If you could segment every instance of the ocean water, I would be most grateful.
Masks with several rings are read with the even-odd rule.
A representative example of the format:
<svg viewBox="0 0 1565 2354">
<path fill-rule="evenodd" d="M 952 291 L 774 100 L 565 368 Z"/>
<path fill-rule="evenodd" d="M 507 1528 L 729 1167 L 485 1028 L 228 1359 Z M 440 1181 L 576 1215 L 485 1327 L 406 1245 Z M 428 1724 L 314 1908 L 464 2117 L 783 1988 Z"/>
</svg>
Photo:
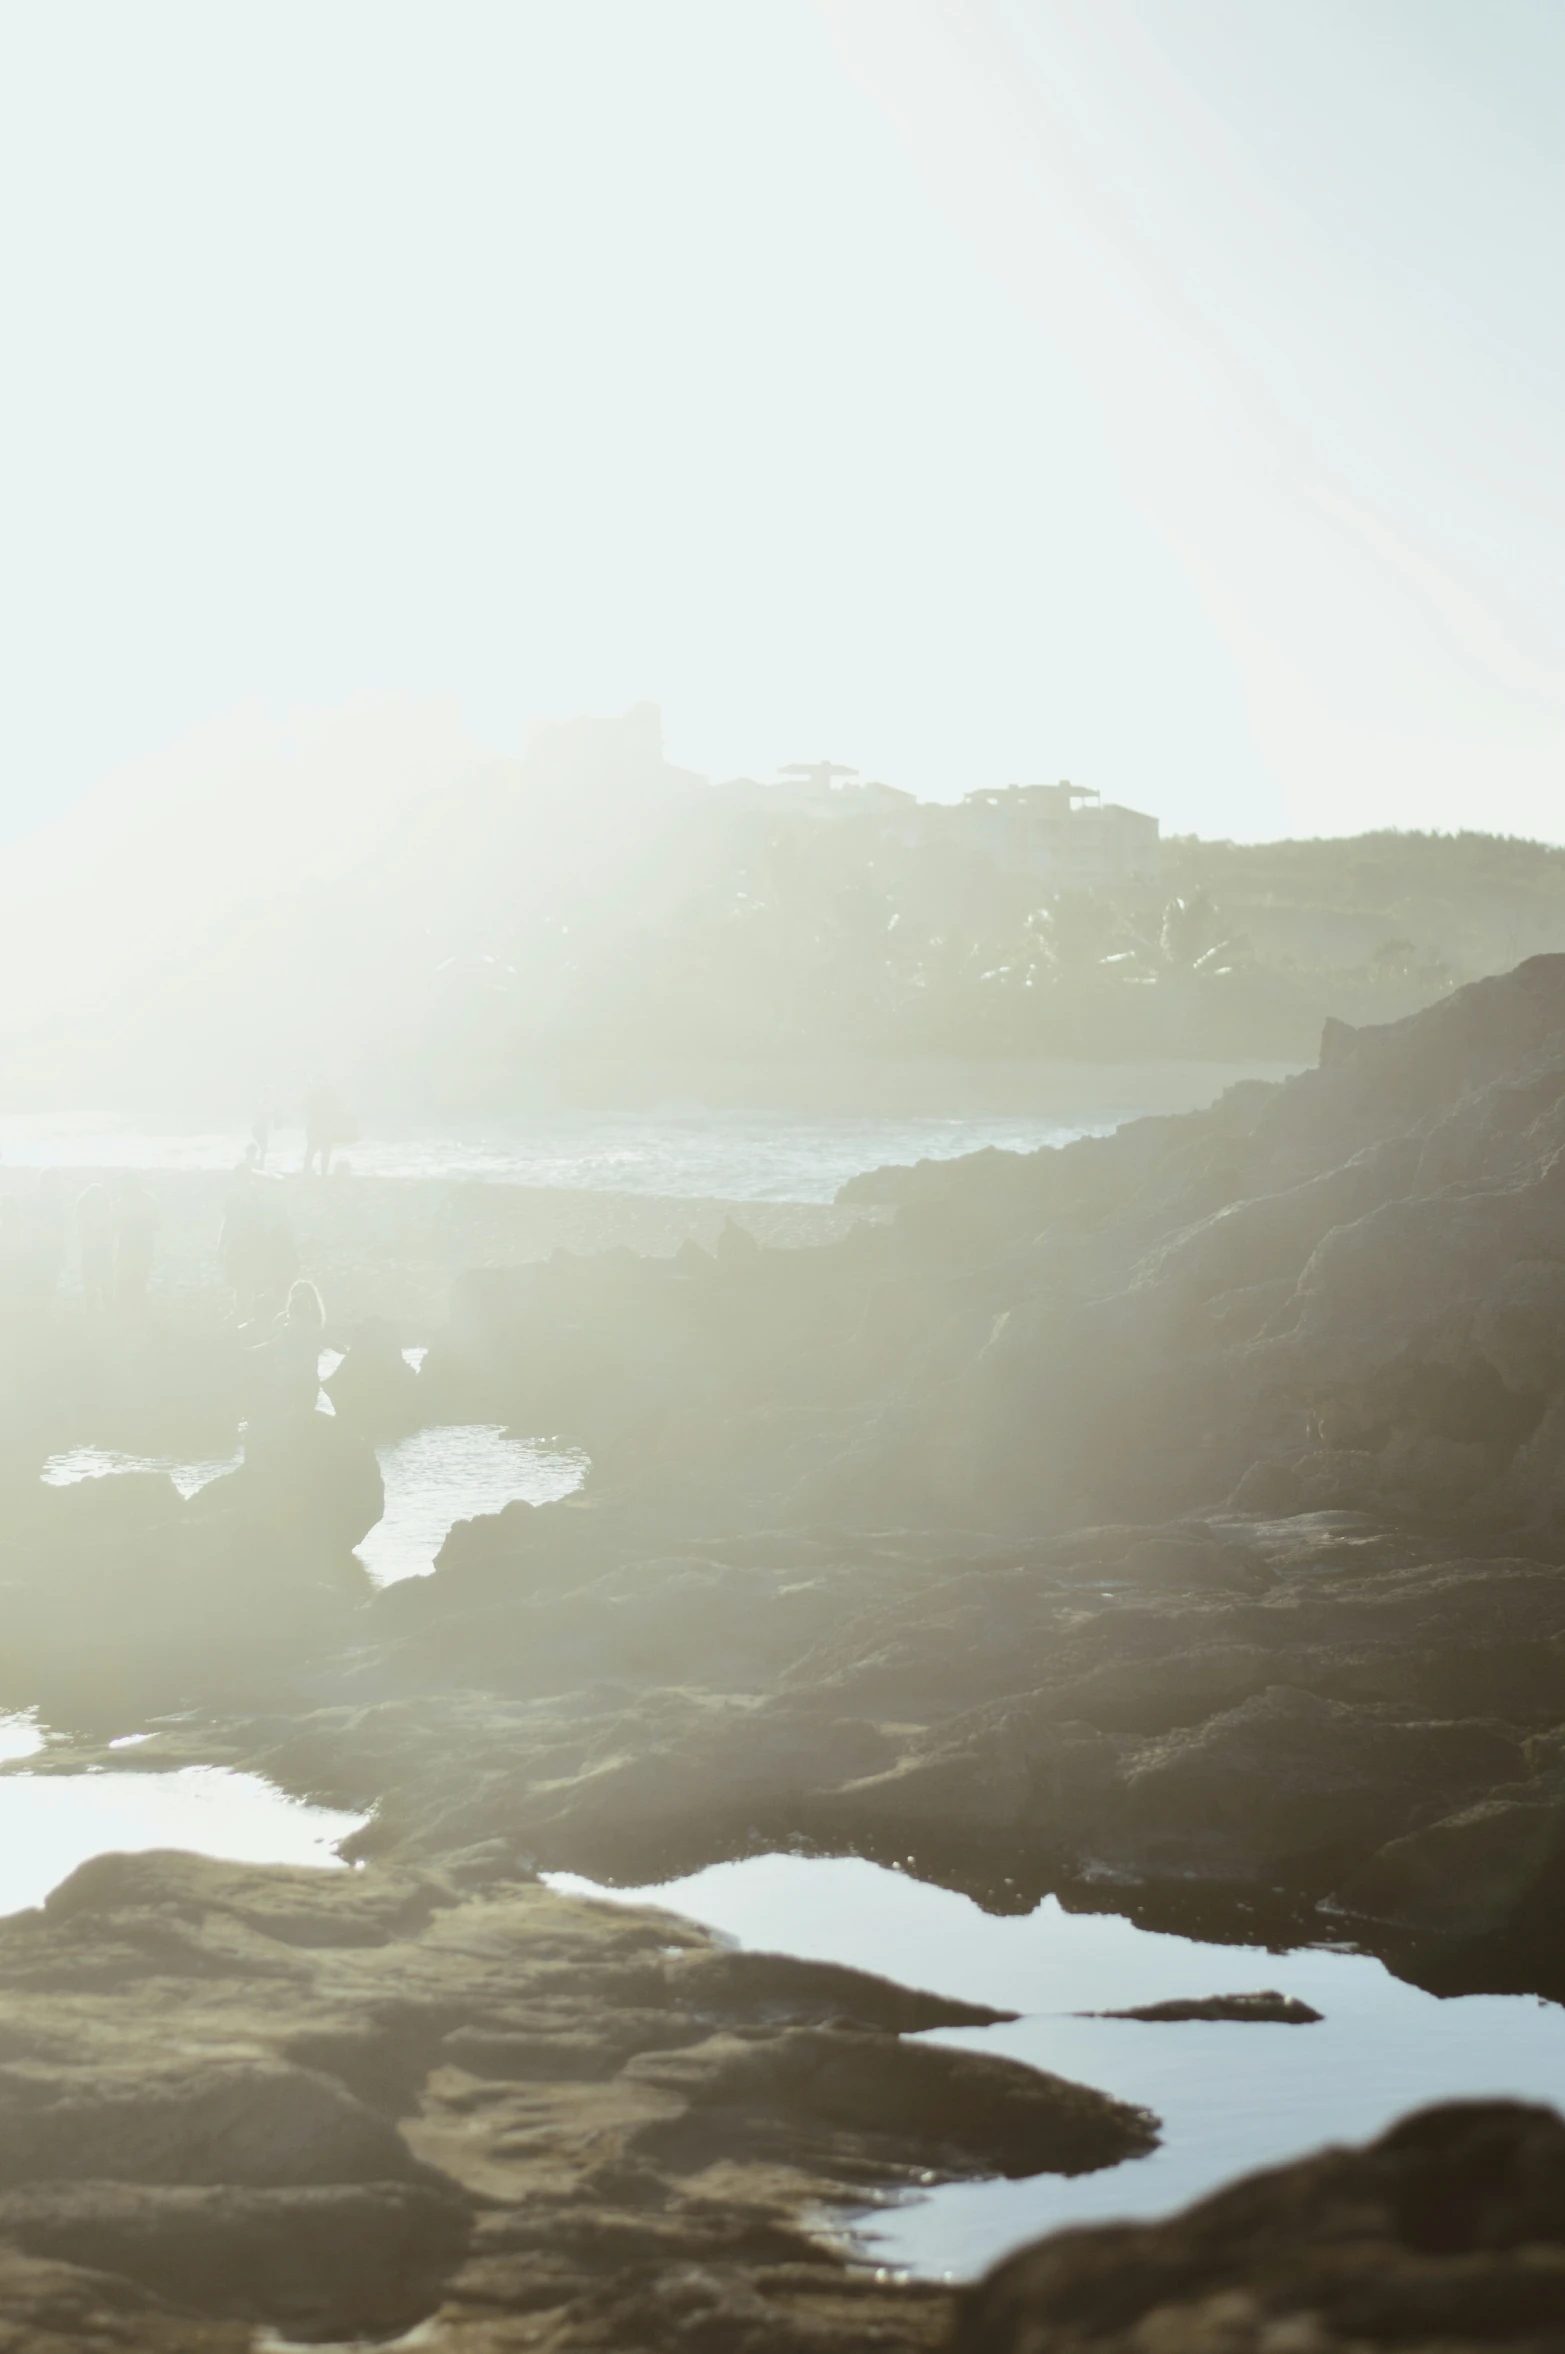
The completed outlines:
<svg viewBox="0 0 1565 2354">
<path fill-rule="evenodd" d="M 1022 2014 L 1012 2025 L 935 2032 L 928 2041 L 1010 2056 L 1151 2109 L 1163 2119 L 1162 2144 L 1150 2155 L 1090 2175 L 951 2184 L 858 2218 L 855 2233 L 881 2263 L 933 2277 L 971 2278 L 1015 2245 L 1059 2226 L 1164 2215 L 1240 2174 L 1339 2141 L 1369 2138 L 1409 2109 L 1446 2098 L 1507 2095 L 1565 2105 L 1565 2010 L 1529 1997 L 1435 1997 L 1396 1978 L 1371 1956 L 1328 1945 L 1284 1951 L 1204 1943 L 1142 1930 L 1114 1913 L 1069 1913 L 1052 1897 L 1027 1916 L 992 1917 L 963 1897 L 862 1860 L 769 1855 L 716 1866 L 678 1881 L 636 1889 L 608 1889 L 569 1874 L 546 1875 L 554 1887 L 615 1902 L 664 1905 L 750 1948 L 855 1966 L 934 1991 Z M 1300 1998 L 1323 2014 L 1320 2024 L 1150 2023 L 1079 2016 L 1082 2012 L 1271 1988 Z"/>
<path fill-rule="evenodd" d="M 354 1172 L 383 1177 L 488 1179 L 536 1187 L 729 1200 L 829 1202 L 847 1179 L 878 1167 L 952 1158 L 986 1147 L 1026 1152 L 1110 1131 L 1145 1107 L 1129 1102 L 1082 1119 L 1026 1114 L 880 1117 L 677 1109 L 643 1114 L 577 1112 L 539 1115 L 473 1128 L 368 1136 L 341 1155 Z M 94 1117 L 0 1118 L 0 1168 L 76 1167 L 227 1171 L 243 1156 L 249 1136 L 242 1128 L 133 1127 Z M 295 1171 L 302 1160 L 302 1135 L 281 1129 L 271 1142 L 267 1167 Z"/>
</svg>

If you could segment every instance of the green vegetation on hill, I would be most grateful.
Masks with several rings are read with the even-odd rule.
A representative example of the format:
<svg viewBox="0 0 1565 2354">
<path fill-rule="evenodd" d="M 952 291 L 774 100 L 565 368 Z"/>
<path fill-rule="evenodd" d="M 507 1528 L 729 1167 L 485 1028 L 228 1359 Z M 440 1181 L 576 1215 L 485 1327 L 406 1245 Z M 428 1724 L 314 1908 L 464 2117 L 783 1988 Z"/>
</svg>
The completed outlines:
<svg viewBox="0 0 1565 2354">
<path fill-rule="evenodd" d="M 1146 870 L 1146 824 L 1127 846 L 1092 813 L 981 795 L 966 804 L 924 804 L 878 785 L 823 793 L 738 780 L 719 786 L 667 764 L 654 709 L 539 730 L 520 761 L 484 758 L 444 717 L 400 709 L 330 722 L 292 751 L 242 732 L 125 778 L 10 851 L 0 881 L 0 1091 L 15 1105 L 149 1093 L 175 1100 L 295 1101 L 319 1077 L 365 1102 L 482 1111 L 517 1104 L 579 1063 L 742 1067 L 927 1058 L 1312 1059 L 1327 1016 L 1360 1025 L 1404 1016 L 1465 982 L 1565 944 L 1565 849 L 1483 835 L 1384 834 L 1251 845 L 1171 839 L 1156 878 L 1105 884 L 1104 873 Z"/>
<path fill-rule="evenodd" d="M 1565 947 L 1565 848 L 1476 832 L 1454 834 L 1380 832 L 1344 839 L 1311 839 L 1248 845 L 1176 837 L 1164 845 L 1164 879 L 1173 891 L 1203 890 L 1239 923 L 1267 962 L 1353 967 L 1446 967 L 1456 982 L 1509 967 L 1528 956 Z"/>
<path fill-rule="evenodd" d="M 491 1046 L 500 1059 L 551 1038 L 593 1052 L 1010 1056 L 1312 1058 L 1328 1015 L 1357 1024 L 1397 1019 L 1478 976 L 1565 945 L 1565 849 L 1482 835 L 1395 834 L 1250 845 L 1172 838 L 1158 883 L 1055 891 L 986 857 L 900 843 L 868 817 L 828 823 L 749 809 L 697 821 L 699 885 L 663 897 L 656 913 L 583 926 L 573 938 L 513 944 L 514 987 L 490 998 Z"/>
</svg>

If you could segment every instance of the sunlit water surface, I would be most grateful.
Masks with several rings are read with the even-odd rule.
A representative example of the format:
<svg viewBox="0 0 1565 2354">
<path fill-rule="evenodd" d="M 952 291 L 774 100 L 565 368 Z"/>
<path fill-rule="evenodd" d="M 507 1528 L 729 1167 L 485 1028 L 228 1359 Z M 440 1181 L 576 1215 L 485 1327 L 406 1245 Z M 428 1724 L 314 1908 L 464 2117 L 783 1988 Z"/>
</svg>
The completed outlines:
<svg viewBox="0 0 1565 2354">
<path fill-rule="evenodd" d="M 537 1505 L 555 1501 L 580 1486 L 588 1464 L 584 1453 L 547 1442 L 512 1437 L 498 1424 L 433 1425 L 377 1449 L 385 1490 L 384 1514 L 356 1550 L 377 1586 L 430 1573 L 443 1540 L 456 1520 L 493 1513 L 518 1499 Z M 186 1497 L 242 1460 L 239 1452 L 228 1458 L 190 1460 L 85 1447 L 57 1453 L 46 1462 L 42 1477 L 54 1485 L 130 1471 L 167 1471 Z"/>
<path fill-rule="evenodd" d="M 1080 1120 L 1022 1114 L 934 1117 L 803 1116 L 785 1113 L 678 1110 L 637 1115 L 571 1112 L 489 1123 L 481 1129 L 365 1137 L 342 1155 L 356 1173 L 399 1178 L 484 1178 L 538 1187 L 729 1200 L 829 1202 L 847 1179 L 877 1167 L 951 1158 L 991 1146 L 1022 1152 L 1062 1144 L 1084 1134 L 1105 1134 L 1143 1108 L 1129 1103 Z M 0 1121 L 0 1155 L 8 1165 L 224 1171 L 242 1158 L 248 1139 L 243 1130 L 134 1127 L 92 1118 L 14 1116 Z M 282 1130 L 269 1153 L 268 1168 L 296 1170 L 302 1158 L 302 1137 Z"/>
<path fill-rule="evenodd" d="M 46 1484 L 60 1486 L 127 1472 L 168 1472 L 182 1496 L 189 1497 L 216 1476 L 235 1468 L 243 1458 L 237 1451 L 230 1456 L 183 1459 L 165 1455 L 138 1454 L 117 1450 L 86 1446 L 57 1452 L 46 1460 L 41 1475 Z"/>
<path fill-rule="evenodd" d="M 1068 1913 L 1051 1897 L 1028 1916 L 991 1917 L 965 1898 L 858 1859 L 810 1859 L 776 1854 L 718 1866 L 663 1886 L 614 1891 L 570 1875 L 547 1875 L 558 1889 L 672 1908 L 752 1948 L 861 1967 L 905 1983 L 1023 2014 L 1013 2025 L 938 2032 L 927 2040 L 1014 2057 L 1154 2110 L 1163 2120 L 1163 2143 L 1151 2156 L 1088 2176 L 947 2185 L 865 2220 L 860 2232 L 882 2262 L 934 2276 L 969 2277 L 1019 2242 L 1062 2225 L 1165 2214 L 1238 2174 L 1335 2141 L 1370 2137 L 1411 2107 L 1447 2097 L 1507 2095 L 1565 2103 L 1565 2011 L 1528 1997 L 1436 1998 L 1396 1979 L 1371 1957 L 1333 1949 L 1300 1949 L 1284 1954 L 1144 1932 L 1117 1915 Z M 1320 2025 L 1148 2023 L 1074 2016 L 1083 2011 L 1275 1987 L 1325 2014 Z"/>
<path fill-rule="evenodd" d="M 508 1436 L 499 1424 L 434 1426 L 377 1449 L 387 1496 L 384 1517 L 356 1549 L 375 1583 L 385 1585 L 432 1570 L 436 1553 L 455 1520 L 496 1512 L 517 1498 L 536 1505 L 555 1501 L 581 1485 L 587 1458 L 578 1451 Z"/>
<path fill-rule="evenodd" d="M 0 1774 L 0 1915 L 37 1905 L 80 1865 L 101 1853 L 176 1848 L 231 1861 L 342 1868 L 335 1847 L 368 1819 L 361 1815 L 304 1804 L 253 1774 L 200 1766 L 168 1772 L 100 1771 L 55 1775 L 28 1772 L 24 1763 L 46 1748 L 45 1733 L 29 1717 L 0 1717 L 0 1764 L 23 1768 Z M 135 1748 L 147 1735 L 134 1733 L 113 1746 Z"/>
</svg>

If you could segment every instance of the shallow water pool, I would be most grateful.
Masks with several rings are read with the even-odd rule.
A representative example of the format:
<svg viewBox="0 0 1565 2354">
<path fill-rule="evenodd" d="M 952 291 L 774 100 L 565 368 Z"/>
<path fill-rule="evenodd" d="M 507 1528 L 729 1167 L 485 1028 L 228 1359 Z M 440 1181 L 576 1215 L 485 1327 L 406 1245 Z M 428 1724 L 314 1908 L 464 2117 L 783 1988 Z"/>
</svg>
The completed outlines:
<svg viewBox="0 0 1565 2354">
<path fill-rule="evenodd" d="M 432 1572 L 436 1554 L 455 1520 L 496 1512 L 518 1498 L 537 1505 L 557 1500 L 580 1486 L 588 1464 L 583 1452 L 548 1442 L 512 1437 L 498 1423 L 431 1426 L 376 1449 L 386 1490 L 384 1515 L 355 1550 L 377 1586 Z M 53 1455 L 44 1466 L 43 1480 L 56 1485 L 132 1471 L 168 1472 L 186 1497 L 242 1461 L 242 1456 L 185 1461 L 164 1455 L 137 1455 L 97 1448 L 78 1448 Z"/>
<path fill-rule="evenodd" d="M 344 1868 L 335 1847 L 368 1819 L 362 1815 L 313 1806 L 289 1797 L 259 1776 L 200 1765 L 170 1772 L 100 1771 L 54 1775 L 16 1771 L 0 1774 L 0 1915 L 37 1905 L 81 1864 L 102 1853 L 174 1848 L 231 1861 Z M 0 1720 L 0 1760 L 22 1759 L 43 1749 L 45 1736 L 26 1719 Z M 125 1746 L 134 1746 L 141 1736 L 126 1736 Z"/>
<path fill-rule="evenodd" d="M 47 1485 L 65 1485 L 126 1472 L 167 1472 L 182 1495 L 188 1497 L 212 1479 L 237 1467 L 243 1458 L 237 1450 L 229 1456 L 182 1459 L 166 1455 L 148 1455 L 94 1447 L 82 1447 L 59 1452 L 46 1460 L 41 1476 Z"/>
<path fill-rule="evenodd" d="M 947 2185 L 865 2220 L 858 2233 L 880 2261 L 933 2276 L 970 2277 L 1019 2242 L 1062 2225 L 1165 2214 L 1245 2171 L 1295 2156 L 1331 2140 L 1362 2140 L 1408 2109 L 1440 2098 L 1504 2094 L 1565 2104 L 1565 2010 L 1529 1997 L 1434 1997 L 1395 1978 L 1373 1957 L 1333 1948 L 1269 1949 L 1209 1944 L 1142 1930 L 1118 1915 L 1069 1913 L 1050 1897 L 1028 1916 L 992 1917 L 965 1898 L 862 1860 L 771 1855 L 718 1866 L 663 1886 L 614 1890 L 568 1875 L 547 1875 L 551 1885 L 575 1893 L 668 1907 L 755 1948 L 851 1965 L 917 1986 L 1024 2014 L 1012 2025 L 938 2032 L 927 2040 L 1015 2057 L 1152 2109 L 1163 2119 L 1163 2142 L 1151 2156 L 1088 2176 Z M 1321 2024 L 1149 2023 L 1075 2016 L 1083 2011 L 1276 1987 L 1324 2013 Z"/>
<path fill-rule="evenodd" d="M 355 1549 L 372 1577 L 380 1586 L 432 1571 L 439 1547 L 456 1520 L 495 1512 L 518 1498 L 536 1505 L 557 1500 L 581 1485 L 587 1462 L 581 1451 L 509 1436 L 497 1423 L 429 1427 L 377 1450 L 386 1492 L 384 1517 Z"/>
</svg>

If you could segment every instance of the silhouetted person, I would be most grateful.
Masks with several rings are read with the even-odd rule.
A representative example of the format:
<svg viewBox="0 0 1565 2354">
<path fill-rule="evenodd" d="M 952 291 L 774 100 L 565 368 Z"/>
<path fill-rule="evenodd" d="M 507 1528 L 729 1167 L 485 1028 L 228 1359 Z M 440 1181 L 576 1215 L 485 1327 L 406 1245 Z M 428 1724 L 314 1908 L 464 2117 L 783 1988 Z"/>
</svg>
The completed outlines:
<svg viewBox="0 0 1565 2354">
<path fill-rule="evenodd" d="M 115 1263 L 116 1222 L 114 1203 L 106 1184 L 96 1183 L 87 1187 L 78 1199 L 75 1210 L 83 1301 L 88 1314 L 102 1313 L 108 1306 L 113 1294 Z"/>
<path fill-rule="evenodd" d="M 114 1216 L 114 1296 L 117 1307 L 131 1310 L 144 1304 L 155 1253 L 155 1240 L 160 1217 L 158 1205 L 139 1177 L 130 1172 L 119 1181 Z"/>
<path fill-rule="evenodd" d="M 264 1114 L 257 1117 L 252 1127 L 248 1158 L 250 1163 L 257 1171 L 264 1170 L 270 1142 L 270 1125 Z"/>
<path fill-rule="evenodd" d="M 276 1319 L 269 1337 L 254 1351 L 257 1375 L 252 1404 L 252 1418 L 267 1419 L 316 1410 L 319 1392 L 319 1361 L 323 1343 L 325 1313 L 320 1294 L 312 1283 L 301 1278 L 291 1285 L 283 1314 Z"/>
<path fill-rule="evenodd" d="M 307 1174 L 317 1160 L 322 1177 L 329 1175 L 332 1155 L 337 1146 L 355 1141 L 357 1126 L 338 1095 L 330 1089 L 314 1088 L 305 1097 L 305 1150 L 303 1170 Z"/>
<path fill-rule="evenodd" d="M 343 1359 L 323 1385 L 338 1419 L 374 1440 L 400 1438 L 420 1426 L 422 1396 L 420 1377 L 403 1354 L 396 1328 L 385 1319 L 370 1318 L 355 1328 Z"/>
</svg>

